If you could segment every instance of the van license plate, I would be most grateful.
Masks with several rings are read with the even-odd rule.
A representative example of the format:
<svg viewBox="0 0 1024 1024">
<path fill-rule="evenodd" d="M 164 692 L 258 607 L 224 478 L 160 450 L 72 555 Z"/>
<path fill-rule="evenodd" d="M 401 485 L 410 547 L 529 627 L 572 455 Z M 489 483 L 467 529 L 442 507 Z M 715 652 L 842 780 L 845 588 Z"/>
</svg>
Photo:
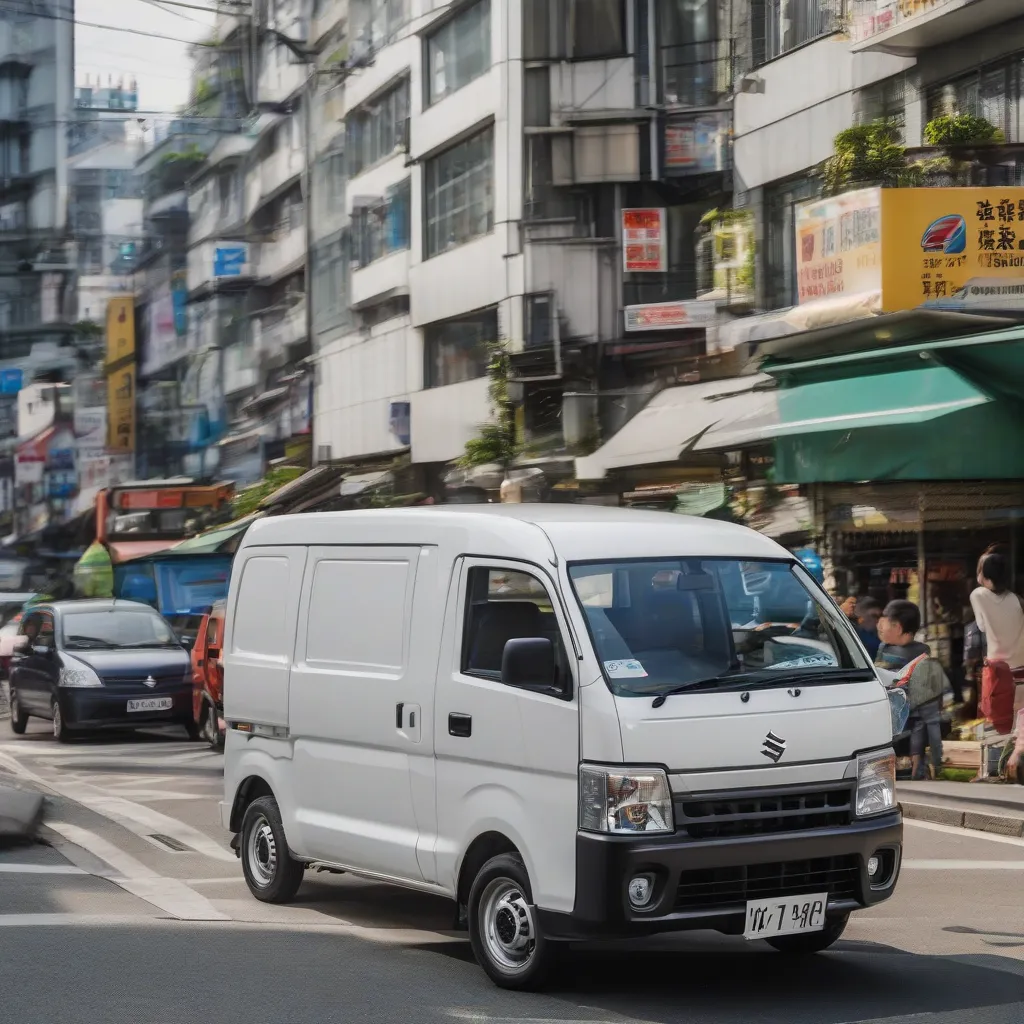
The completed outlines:
<svg viewBox="0 0 1024 1024">
<path fill-rule="evenodd" d="M 173 700 L 169 697 L 161 697 L 159 698 L 150 698 L 131 700 L 127 701 L 127 712 L 141 712 L 170 710 L 173 706 Z"/>
<path fill-rule="evenodd" d="M 809 932 L 821 931 L 824 927 L 828 897 L 827 893 L 805 896 L 749 901 L 746 906 L 746 917 L 745 938 L 751 940 Z"/>
</svg>

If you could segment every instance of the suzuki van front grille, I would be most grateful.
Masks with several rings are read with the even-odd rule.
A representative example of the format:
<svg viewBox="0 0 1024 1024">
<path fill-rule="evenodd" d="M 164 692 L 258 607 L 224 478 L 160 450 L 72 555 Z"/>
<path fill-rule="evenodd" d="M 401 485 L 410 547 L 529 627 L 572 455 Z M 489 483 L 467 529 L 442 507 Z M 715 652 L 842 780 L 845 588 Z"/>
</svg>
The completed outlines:
<svg viewBox="0 0 1024 1024">
<path fill-rule="evenodd" d="M 766 864 L 685 871 L 680 874 L 675 904 L 675 911 L 688 911 L 718 909 L 735 905 L 742 906 L 749 900 L 827 893 L 832 900 L 859 899 L 859 864 L 857 855 L 840 856 Z"/>
<path fill-rule="evenodd" d="M 710 839 L 752 836 L 842 826 L 851 823 L 854 786 L 852 780 L 829 785 L 802 786 L 677 796 L 675 802 L 677 826 L 693 839 Z"/>
</svg>

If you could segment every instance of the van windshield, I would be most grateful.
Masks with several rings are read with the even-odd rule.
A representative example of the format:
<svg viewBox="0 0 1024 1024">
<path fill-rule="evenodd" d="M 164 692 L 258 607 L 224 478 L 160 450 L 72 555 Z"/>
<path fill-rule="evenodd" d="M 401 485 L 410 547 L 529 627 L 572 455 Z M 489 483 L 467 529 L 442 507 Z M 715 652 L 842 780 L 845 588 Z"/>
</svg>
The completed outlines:
<svg viewBox="0 0 1024 1024">
<path fill-rule="evenodd" d="M 683 689 L 703 690 L 734 687 L 792 685 L 795 678 L 818 682 L 873 676 L 873 671 L 842 612 L 819 591 L 802 568 L 790 562 L 683 558 L 572 564 L 568 569 L 571 581 L 586 618 L 606 680 L 614 693 L 625 696 L 653 696 Z"/>
</svg>

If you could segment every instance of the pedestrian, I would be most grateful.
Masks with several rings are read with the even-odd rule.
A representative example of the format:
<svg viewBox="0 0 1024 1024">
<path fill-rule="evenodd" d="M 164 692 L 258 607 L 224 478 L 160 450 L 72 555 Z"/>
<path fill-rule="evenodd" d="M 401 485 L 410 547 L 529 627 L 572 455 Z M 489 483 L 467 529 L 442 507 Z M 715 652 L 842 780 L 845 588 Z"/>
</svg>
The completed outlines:
<svg viewBox="0 0 1024 1024">
<path fill-rule="evenodd" d="M 983 632 L 987 649 L 983 669 L 979 712 L 986 720 L 986 748 L 990 753 L 989 763 L 982 766 L 976 781 L 986 778 L 991 774 L 1013 730 L 1015 710 L 1023 703 L 1024 693 L 1024 607 L 1019 597 L 1010 590 L 1010 566 L 1007 557 L 999 550 L 990 548 L 979 560 L 977 570 L 978 587 L 970 594 L 978 628 Z"/>
<path fill-rule="evenodd" d="M 846 616 L 855 622 L 854 615 L 857 599 L 850 595 L 839 602 L 839 607 Z"/>
<path fill-rule="evenodd" d="M 856 630 L 870 657 L 874 660 L 877 654 L 880 643 L 878 632 L 878 626 L 882 611 L 882 606 L 877 600 L 868 596 L 859 599 L 856 603 L 853 618 Z"/>
<path fill-rule="evenodd" d="M 921 626 L 920 610 L 915 603 L 904 600 L 894 600 L 886 606 L 878 623 L 879 648 L 875 664 L 897 674 L 896 686 L 904 686 L 910 711 L 907 724 L 910 731 L 912 779 L 923 780 L 929 777 L 924 761 L 926 748 L 930 756 L 931 777 L 938 777 L 942 764 L 941 714 L 943 697 L 950 684 L 941 663 L 932 657 L 929 646 L 914 639 Z"/>
</svg>

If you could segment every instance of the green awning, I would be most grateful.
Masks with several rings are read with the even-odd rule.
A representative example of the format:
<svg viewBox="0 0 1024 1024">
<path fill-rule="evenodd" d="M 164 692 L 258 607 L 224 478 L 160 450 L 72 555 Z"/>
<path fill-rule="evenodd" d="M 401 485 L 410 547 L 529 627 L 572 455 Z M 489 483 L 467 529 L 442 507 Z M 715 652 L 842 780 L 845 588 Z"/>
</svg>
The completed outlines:
<svg viewBox="0 0 1024 1024">
<path fill-rule="evenodd" d="M 259 516 L 251 515 L 224 526 L 219 527 L 175 545 L 170 551 L 174 554 L 188 554 L 211 553 L 219 552 L 238 539 Z"/>
<path fill-rule="evenodd" d="M 778 390 L 780 425 L 773 430 L 776 437 L 922 423 L 989 403 L 990 399 L 956 372 L 944 366 L 930 365 L 916 369 L 803 384 Z"/>
</svg>

